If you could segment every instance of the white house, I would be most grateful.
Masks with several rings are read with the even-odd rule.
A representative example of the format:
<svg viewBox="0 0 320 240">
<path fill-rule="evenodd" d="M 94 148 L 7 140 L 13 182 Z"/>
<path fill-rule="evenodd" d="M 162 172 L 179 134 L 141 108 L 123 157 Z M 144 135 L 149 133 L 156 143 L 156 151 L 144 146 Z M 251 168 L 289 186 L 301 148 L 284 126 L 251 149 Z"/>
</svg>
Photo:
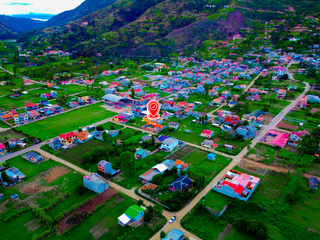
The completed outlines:
<svg viewBox="0 0 320 240">
<path fill-rule="evenodd" d="M 178 147 L 178 140 L 174 138 L 170 138 L 172 137 L 168 138 L 163 141 L 161 147 L 160 145 L 160 149 L 164 150 L 169 152 Z"/>
</svg>

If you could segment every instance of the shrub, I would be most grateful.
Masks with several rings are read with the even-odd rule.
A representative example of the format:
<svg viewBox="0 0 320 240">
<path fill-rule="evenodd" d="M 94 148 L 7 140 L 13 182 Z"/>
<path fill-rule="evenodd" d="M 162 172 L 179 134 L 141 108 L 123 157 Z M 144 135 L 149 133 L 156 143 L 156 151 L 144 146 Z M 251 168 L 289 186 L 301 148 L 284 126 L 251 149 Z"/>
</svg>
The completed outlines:
<svg viewBox="0 0 320 240">
<path fill-rule="evenodd" d="M 101 125 L 99 125 L 96 127 L 97 131 L 103 131 L 105 128 Z"/>
<path fill-rule="evenodd" d="M 164 231 L 161 231 L 160 236 L 161 239 L 166 237 L 166 235 Z"/>
<path fill-rule="evenodd" d="M 77 185 L 76 191 L 78 195 L 83 195 L 86 190 L 86 189 L 83 185 L 79 185 L 78 187 Z"/>
</svg>

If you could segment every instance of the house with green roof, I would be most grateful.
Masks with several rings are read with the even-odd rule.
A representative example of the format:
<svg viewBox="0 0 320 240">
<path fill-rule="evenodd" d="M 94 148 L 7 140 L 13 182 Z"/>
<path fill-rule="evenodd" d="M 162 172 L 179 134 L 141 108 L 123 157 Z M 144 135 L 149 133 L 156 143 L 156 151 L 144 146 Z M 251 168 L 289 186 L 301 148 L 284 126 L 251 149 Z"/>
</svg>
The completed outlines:
<svg viewBox="0 0 320 240">
<path fill-rule="evenodd" d="M 144 214 L 144 209 L 136 205 L 132 205 L 134 206 L 131 206 L 126 210 L 124 214 L 123 214 L 119 217 L 118 218 L 119 222 L 118 223 L 123 226 L 126 226 L 128 223 L 133 222 L 137 222 L 141 219 Z"/>
<path fill-rule="evenodd" d="M 145 149 L 137 149 L 137 151 L 135 153 L 135 157 L 137 160 L 141 160 L 140 159 L 148 157 L 149 153 L 149 151 Z"/>
</svg>

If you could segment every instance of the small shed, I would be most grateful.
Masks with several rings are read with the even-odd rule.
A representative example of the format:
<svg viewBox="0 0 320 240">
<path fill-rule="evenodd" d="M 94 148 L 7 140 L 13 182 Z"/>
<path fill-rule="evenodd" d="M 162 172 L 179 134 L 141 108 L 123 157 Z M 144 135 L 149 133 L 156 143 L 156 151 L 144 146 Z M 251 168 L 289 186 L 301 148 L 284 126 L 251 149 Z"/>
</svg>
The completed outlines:
<svg viewBox="0 0 320 240">
<path fill-rule="evenodd" d="M 210 153 L 207 155 L 207 159 L 211 160 L 215 160 L 216 155 L 214 153 Z"/>
</svg>

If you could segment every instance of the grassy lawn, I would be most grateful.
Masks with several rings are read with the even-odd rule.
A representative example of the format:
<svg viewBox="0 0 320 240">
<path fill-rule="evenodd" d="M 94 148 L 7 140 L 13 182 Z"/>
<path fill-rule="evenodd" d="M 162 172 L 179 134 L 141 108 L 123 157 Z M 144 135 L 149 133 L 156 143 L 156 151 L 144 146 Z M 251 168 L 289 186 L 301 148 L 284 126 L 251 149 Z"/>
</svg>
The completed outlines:
<svg viewBox="0 0 320 240">
<path fill-rule="evenodd" d="M 219 233 L 223 231 L 226 223 L 222 223 L 220 225 L 218 220 L 217 222 L 217 218 L 209 214 L 207 210 L 204 209 L 197 206 L 192 210 L 193 211 L 189 214 L 188 214 L 182 219 L 181 224 L 184 228 L 200 237 L 202 239 L 217 239 Z"/>
<path fill-rule="evenodd" d="M 209 182 L 210 178 L 211 179 L 226 167 L 228 163 L 231 163 L 230 162 L 230 160 L 225 162 L 227 163 L 227 164 L 223 164 L 218 162 L 220 161 L 215 161 L 204 159 L 202 161 L 195 166 L 192 170 L 193 171 L 205 176 Z M 226 160 L 226 158 L 222 156 L 216 156 L 219 157 L 223 158 Z"/>
<path fill-rule="evenodd" d="M 41 99 L 42 100 L 43 100 L 42 98 L 31 95 L 26 95 L 20 98 L 16 99 L 15 99 L 7 97 L 0 97 L 0 107 L 3 109 L 8 109 L 13 107 L 17 107 L 18 108 L 22 107 L 26 104 L 30 102 L 35 103 L 39 103 Z"/>
<path fill-rule="evenodd" d="M 223 208 L 224 206 L 229 204 L 232 199 L 232 198 L 217 192 L 213 190 L 211 190 L 206 196 L 204 199 L 204 202 L 206 206 L 211 208 L 213 210 L 217 210 L 219 213 Z"/>
<path fill-rule="evenodd" d="M 87 88 L 83 86 L 75 85 L 59 85 L 57 86 L 63 89 L 53 89 L 44 87 L 40 89 L 36 89 L 29 92 L 32 94 L 40 94 L 45 93 L 49 94 L 51 90 L 52 91 L 56 91 L 59 97 L 61 96 L 73 94 L 85 91 L 87 91 Z M 67 90 L 62 90 L 65 89 Z"/>
<path fill-rule="evenodd" d="M 92 139 L 92 140 L 76 146 L 70 149 L 65 150 L 59 153 L 58 156 L 84 169 L 92 172 L 96 172 L 98 170 L 97 163 L 101 160 L 99 159 L 95 159 L 97 160 L 92 163 L 82 163 L 82 157 L 85 153 L 92 152 L 93 148 L 101 147 L 106 149 L 111 146 L 111 143 L 108 144 L 104 142 L 94 139 Z"/>
<path fill-rule="evenodd" d="M 171 94 L 169 93 L 167 93 L 158 91 L 158 88 L 149 87 L 148 85 L 148 87 L 144 87 L 143 89 L 144 91 L 148 91 L 148 93 L 159 93 L 161 97 L 165 97 Z"/>
<path fill-rule="evenodd" d="M 287 180 L 285 174 L 274 172 L 268 172 L 264 178 L 261 181 L 258 187 L 257 188 L 256 192 L 261 194 L 266 197 L 272 200 L 276 200 L 279 198 L 283 191 L 287 183 Z M 274 187 L 269 187 L 272 186 Z"/>
<path fill-rule="evenodd" d="M 188 155 L 182 159 L 185 162 L 191 165 L 188 166 L 191 167 L 191 168 L 195 166 L 205 158 L 209 153 L 205 151 L 198 149 L 196 149 Z"/>
<path fill-rule="evenodd" d="M 271 164 L 273 163 L 275 159 L 275 155 L 277 150 L 273 147 L 265 144 L 259 143 L 258 142 L 254 149 L 250 150 L 246 156 L 248 159 L 250 155 L 255 155 L 256 158 L 260 158 L 263 157 L 263 163 L 267 164 Z"/>
<path fill-rule="evenodd" d="M 0 121 L 0 128 L 10 128 L 10 126 L 6 124 L 2 121 Z"/>
<path fill-rule="evenodd" d="M 50 139 L 57 136 L 61 133 L 66 133 L 76 129 L 82 126 L 86 126 L 102 120 L 116 115 L 115 113 L 108 111 L 101 107 L 102 103 L 92 105 L 85 107 L 55 116 L 47 119 L 43 121 L 39 121 L 17 128 L 17 129 L 29 134 L 33 136 L 40 137 L 42 141 L 46 140 L 47 138 Z"/>
<path fill-rule="evenodd" d="M 32 239 L 33 235 L 42 233 L 45 229 L 43 225 L 33 231 L 28 230 L 28 228 L 24 225 L 34 219 L 35 219 L 35 216 L 31 211 L 31 210 L 24 213 L 18 217 L 12 220 L 6 222 L 2 222 L 0 225 L 1 230 L 2 229 L 6 229 L 6 231 L 2 231 L 1 238 L 4 239 L 14 239 L 18 238 L 23 239 Z"/>
</svg>

